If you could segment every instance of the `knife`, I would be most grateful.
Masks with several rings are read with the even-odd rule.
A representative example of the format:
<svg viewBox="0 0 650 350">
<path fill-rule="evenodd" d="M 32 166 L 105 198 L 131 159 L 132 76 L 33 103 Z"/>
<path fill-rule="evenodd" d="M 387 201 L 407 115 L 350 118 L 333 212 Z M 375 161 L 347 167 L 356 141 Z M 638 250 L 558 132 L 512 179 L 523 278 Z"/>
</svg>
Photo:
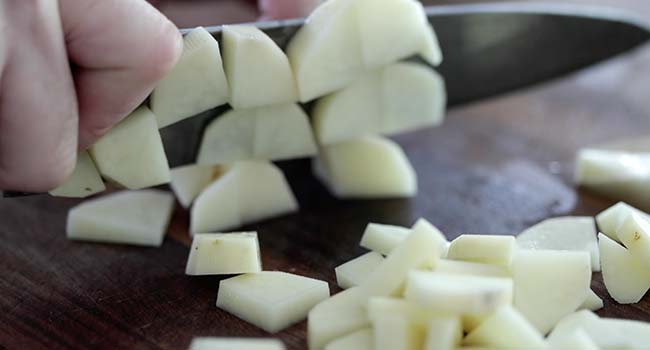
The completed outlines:
<svg viewBox="0 0 650 350">
<path fill-rule="evenodd" d="M 435 6 L 426 8 L 426 13 L 438 36 L 445 61 L 438 69 L 446 81 L 449 105 L 453 106 L 497 95 L 523 87 L 553 79 L 629 51 L 645 43 L 650 37 L 650 24 L 642 18 L 628 12 L 607 7 L 557 4 L 498 3 L 490 4 Z M 161 129 L 161 134 L 169 162 L 172 167 L 194 163 L 204 128 L 209 122 L 229 108 L 222 106 Z M 298 29 L 304 24 L 304 19 L 285 20 L 253 23 L 284 48 Z M 222 25 L 205 28 L 219 40 L 221 36 Z M 5 192 L 5 197 L 17 194 Z M 191 29 L 183 29 L 184 34 Z"/>
</svg>

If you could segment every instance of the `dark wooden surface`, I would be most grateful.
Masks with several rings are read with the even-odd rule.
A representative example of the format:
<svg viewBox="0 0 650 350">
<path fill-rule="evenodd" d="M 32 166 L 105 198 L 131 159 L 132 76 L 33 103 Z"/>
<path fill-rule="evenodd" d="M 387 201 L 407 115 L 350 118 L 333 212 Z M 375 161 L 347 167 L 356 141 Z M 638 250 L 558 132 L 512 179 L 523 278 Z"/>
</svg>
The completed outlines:
<svg viewBox="0 0 650 350">
<path fill-rule="evenodd" d="M 419 174 L 419 196 L 410 200 L 338 201 L 330 197 L 311 175 L 306 160 L 282 164 L 302 205 L 301 213 L 246 227 L 259 231 L 265 269 L 287 271 L 329 281 L 335 292 L 334 266 L 362 253 L 357 243 L 368 221 L 408 225 L 425 216 L 452 238 L 462 233 L 488 233 L 513 234 L 547 217 L 570 214 L 593 215 L 615 202 L 574 189 L 571 183 L 574 152 L 578 147 L 613 138 L 646 134 L 650 129 L 650 49 L 643 49 L 619 59 L 552 83 L 451 111 L 444 126 L 398 137 Z M 187 212 L 177 211 L 168 237 L 160 249 L 72 242 L 65 239 L 66 211 L 79 201 L 44 197 L 0 200 L 0 349 L 185 349 L 193 336 L 269 336 L 263 332 L 216 308 L 218 277 L 186 277 L 183 272 L 187 255 Z M 635 305 L 620 306 L 607 296 L 600 275 L 595 274 L 593 286 L 606 303 L 601 315 L 650 321 L 650 297 Z M 301 323 L 277 335 L 293 350 L 305 350 L 305 324 Z"/>
</svg>

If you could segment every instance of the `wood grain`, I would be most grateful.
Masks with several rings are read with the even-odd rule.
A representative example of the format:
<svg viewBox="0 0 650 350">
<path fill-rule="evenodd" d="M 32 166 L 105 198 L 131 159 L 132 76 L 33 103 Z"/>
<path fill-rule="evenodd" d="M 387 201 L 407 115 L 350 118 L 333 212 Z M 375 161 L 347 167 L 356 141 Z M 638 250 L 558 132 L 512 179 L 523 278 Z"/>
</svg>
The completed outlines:
<svg viewBox="0 0 650 350">
<path fill-rule="evenodd" d="M 452 110 L 444 126 L 396 137 L 412 161 L 419 176 L 420 195 L 410 200 L 344 201 L 334 200 L 310 174 L 308 160 L 282 163 L 302 206 L 300 213 L 246 227 L 259 232 L 265 269 L 281 270 L 327 280 L 335 293 L 334 267 L 363 252 L 357 243 L 365 226 L 369 221 L 410 226 L 418 217 L 427 217 L 451 238 L 463 233 L 513 234 L 547 217 L 570 214 L 593 215 L 615 202 L 573 188 L 571 183 L 574 153 L 577 147 L 613 138 L 647 134 L 650 129 L 650 50 L 645 49 L 559 81 L 503 97 Z M 72 242 L 65 239 L 66 211 L 79 201 L 44 197 L 0 200 L 0 349 L 185 349 L 193 336 L 269 336 L 263 332 L 216 308 L 218 277 L 186 277 L 184 267 L 187 256 L 187 212 L 176 211 L 169 237 L 160 249 Z M 627 306 L 616 305 L 606 293 L 600 275 L 595 274 L 593 286 L 606 303 L 600 315 L 650 321 L 650 300 Z M 277 335 L 293 350 L 305 350 L 305 324 L 301 323 Z"/>
</svg>

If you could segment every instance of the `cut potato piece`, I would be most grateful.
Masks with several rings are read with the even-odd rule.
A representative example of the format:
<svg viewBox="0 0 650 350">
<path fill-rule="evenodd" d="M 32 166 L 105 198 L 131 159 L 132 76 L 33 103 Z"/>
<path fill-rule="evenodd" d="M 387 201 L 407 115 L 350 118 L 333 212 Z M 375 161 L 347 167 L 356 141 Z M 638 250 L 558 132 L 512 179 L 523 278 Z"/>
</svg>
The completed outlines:
<svg viewBox="0 0 650 350">
<path fill-rule="evenodd" d="M 630 304 L 639 302 L 650 288 L 650 269 L 634 256 L 625 248 L 603 234 L 599 234 L 599 245 L 601 258 L 602 274 L 606 288 L 611 297 L 621 304 Z"/>
<path fill-rule="evenodd" d="M 383 297 L 373 297 L 368 300 L 367 308 L 368 312 L 368 317 L 372 322 L 388 315 L 393 315 L 403 317 L 411 323 L 424 329 L 429 326 L 433 318 L 440 316 L 430 309 L 422 308 L 420 305 L 416 304 L 411 301 L 403 299 Z"/>
<path fill-rule="evenodd" d="M 395 142 L 384 138 L 376 137 L 365 137 L 360 139 L 324 147 L 314 162 L 315 169 L 321 169 L 314 172 L 335 196 L 342 198 L 370 198 L 393 197 L 413 197 L 417 191 L 417 180 L 415 172 L 403 151 Z"/>
<path fill-rule="evenodd" d="M 427 332 L 425 340 L 424 350 L 452 350 L 460 346 L 463 335 L 462 325 L 459 317 L 450 316 L 446 317 L 434 317 L 431 321 L 427 329 Z"/>
<path fill-rule="evenodd" d="M 304 319 L 313 307 L 329 297 L 329 287 L 326 282 L 287 273 L 275 271 L 266 271 L 259 273 L 242 275 L 221 281 L 218 292 L 217 307 L 227 311 L 248 322 L 270 333 L 274 333 L 286 328 Z"/>
<path fill-rule="evenodd" d="M 311 156 L 317 153 L 316 145 L 307 116 L 301 108 L 294 103 L 243 110 L 230 110 L 209 124 L 204 133 L 197 160 L 198 163 L 206 165 L 225 164 L 240 160 L 256 159 L 281 160 Z"/>
<path fill-rule="evenodd" d="M 360 288 L 356 287 L 341 292 L 315 306 L 309 313 L 308 320 L 308 348 L 311 350 L 319 350 L 332 341 L 343 336 L 370 326 L 370 322 L 365 307 L 368 298 Z"/>
<path fill-rule="evenodd" d="M 458 237 L 452 241 L 447 254 L 447 258 L 453 260 L 459 260 L 497 265 L 509 268 L 516 248 L 516 242 L 514 237 L 510 236 L 488 235 L 471 235 L 465 234 Z"/>
<path fill-rule="evenodd" d="M 513 299 L 513 283 L 511 279 L 505 278 L 486 277 L 465 275 L 451 275 L 420 271 L 411 271 L 408 278 L 404 295 L 406 299 L 410 300 L 419 306 L 433 310 L 438 313 L 447 314 L 481 314 L 490 313 L 505 305 L 511 304 Z"/>
<path fill-rule="evenodd" d="M 433 27 L 429 25 L 429 29 L 426 33 L 424 39 L 424 45 L 420 52 L 420 56 L 428 63 L 432 65 L 437 66 L 441 64 L 443 60 L 443 55 L 440 47 L 438 38 L 435 32 Z"/>
<path fill-rule="evenodd" d="M 374 252 L 370 252 L 347 262 L 335 268 L 336 277 L 338 286 L 343 289 L 347 289 L 358 285 L 365 279 L 367 275 L 375 269 L 384 259 L 381 254 Z"/>
<path fill-rule="evenodd" d="M 601 309 L 604 306 L 603 301 L 593 290 L 590 290 L 585 300 L 580 306 L 578 309 L 580 310 L 584 309 L 594 311 Z"/>
<path fill-rule="evenodd" d="M 316 136 L 321 144 L 330 145 L 371 134 L 395 134 L 440 124 L 443 120 L 446 103 L 445 85 L 443 79 L 434 71 L 426 66 L 414 63 L 397 63 L 367 74 L 353 84 L 318 101 L 314 108 L 313 119 Z"/>
<path fill-rule="evenodd" d="M 296 200 L 282 172 L 272 163 L 260 161 L 247 161 L 234 164 L 231 169 L 202 192 L 196 200 L 191 212 L 191 233 L 213 232 L 236 227 L 240 225 L 270 218 L 296 211 L 298 207 Z"/>
<path fill-rule="evenodd" d="M 140 107 L 114 127 L 91 147 L 89 151 L 100 173 L 106 178 L 128 189 L 139 189 L 167 183 L 171 180 L 169 167 L 154 115 L 147 107 Z"/>
<path fill-rule="evenodd" d="M 158 84 L 151 95 L 150 106 L 157 119 L 158 126 L 162 128 L 194 115 L 226 103 L 229 97 L 229 90 L 221 59 L 219 44 L 205 28 L 199 27 L 185 35 L 183 54 L 174 68 Z"/>
<path fill-rule="evenodd" d="M 554 350 L 599 350 L 598 346 L 594 342 L 587 334 L 584 330 L 578 329 L 573 332 L 563 337 L 557 337 L 550 339 L 548 343 L 550 348 Z"/>
<path fill-rule="evenodd" d="M 596 218 L 599 230 L 610 238 L 620 243 L 617 233 L 618 228 L 622 222 L 626 219 L 629 214 L 634 213 L 643 217 L 647 220 L 650 220 L 650 215 L 623 202 L 620 202 L 607 209 L 597 215 Z"/>
<path fill-rule="evenodd" d="M 441 259 L 438 263 L 434 271 L 437 273 L 445 274 L 466 275 L 470 275 L 488 277 L 511 277 L 509 270 L 501 266 L 489 264 L 477 263 L 453 260 Z"/>
<path fill-rule="evenodd" d="M 171 181 L 170 186 L 180 203 L 184 208 L 188 208 L 194 200 L 205 188 L 225 171 L 225 167 L 219 166 L 188 165 L 171 169 Z"/>
<path fill-rule="evenodd" d="M 617 231 L 617 236 L 620 240 L 627 248 L 630 254 L 642 262 L 642 264 L 650 269 L 650 222 L 641 216 L 633 213 L 623 220 Z"/>
<path fill-rule="evenodd" d="M 440 255 L 438 237 L 430 231 L 426 230 L 417 230 L 412 233 L 381 262 L 367 277 L 359 286 L 367 296 L 386 296 L 399 295 L 403 287 L 408 276 L 409 271 L 418 268 L 430 268 L 435 267 Z"/>
<path fill-rule="evenodd" d="M 363 329 L 333 341 L 326 346 L 324 350 L 374 350 L 374 342 L 373 338 L 374 334 L 372 329 Z"/>
<path fill-rule="evenodd" d="M 78 153 L 76 166 L 73 172 L 67 180 L 60 186 L 49 192 L 52 196 L 63 197 L 82 198 L 90 196 L 104 191 L 106 188 L 96 167 L 88 152 L 84 151 Z"/>
<path fill-rule="evenodd" d="M 584 252 L 541 250 L 537 251 L 523 250 L 516 253 L 512 266 L 512 270 L 514 285 L 514 305 L 541 333 L 546 334 L 564 317 L 574 312 L 584 301 L 590 292 L 591 275 L 590 258 L 588 253 Z"/>
<path fill-rule="evenodd" d="M 386 315 L 373 321 L 374 339 L 375 350 L 419 350 L 423 348 L 425 333 L 421 328 L 413 325 L 405 318 L 401 316 Z"/>
<path fill-rule="evenodd" d="M 224 69 L 229 82 L 230 92 L 230 104 L 236 109 L 251 108 L 295 102 L 299 99 L 292 71 L 287 57 L 274 41 L 258 28 L 250 25 L 225 25 L 223 29 L 222 36 Z"/>
<path fill-rule="evenodd" d="M 413 232 L 421 230 L 429 231 L 431 235 L 435 236 L 439 247 L 438 251 L 440 254 L 440 258 L 446 258 L 449 246 L 449 242 L 445 236 L 438 228 L 433 225 L 427 220 L 423 218 L 419 218 L 412 227 L 411 230 Z"/>
<path fill-rule="evenodd" d="M 491 317 L 495 313 L 491 313 L 487 314 L 466 314 L 461 317 L 464 332 L 468 333 L 472 331 L 482 324 L 486 320 Z"/>
<path fill-rule="evenodd" d="M 189 350 L 284 350 L 286 349 L 282 342 L 278 340 L 272 339 L 239 338 L 216 338 L 204 337 L 202 338 L 194 338 L 191 343 Z"/>
<path fill-rule="evenodd" d="M 246 232 L 242 233 L 216 234 L 194 234 L 185 273 L 188 275 L 218 275 L 262 272 L 258 237 L 256 232 Z"/>
<path fill-rule="evenodd" d="M 286 52 L 294 72 L 298 87 L 301 102 L 306 102 L 339 89 L 345 86 L 362 74 L 363 70 L 361 47 L 356 9 L 352 0 L 329 0 L 317 8 L 307 19 L 305 23 L 289 43 Z"/>
<path fill-rule="evenodd" d="M 516 238 L 518 247 L 525 249 L 542 250 L 556 250 L 585 251 L 589 253 L 591 257 L 591 261 L 592 271 L 600 271 L 600 261 L 595 223 L 593 217 L 569 217 L 571 216 L 547 219 L 521 232 Z"/>
<path fill-rule="evenodd" d="M 468 345 L 506 350 L 537 349 L 547 349 L 542 335 L 534 326 L 529 323 L 523 315 L 510 306 L 505 306 L 499 310 L 492 316 L 487 319 L 479 326 L 465 337 L 464 341 L 464 345 Z"/>
<path fill-rule="evenodd" d="M 369 223 L 366 227 L 361 240 L 360 245 L 362 247 L 384 255 L 387 255 L 407 237 L 411 233 L 411 229 L 399 226 Z"/>
<path fill-rule="evenodd" d="M 67 235 L 68 239 L 76 240 L 139 245 L 146 246 L 160 246 L 162 242 L 173 211 L 174 199 L 170 193 L 156 190 L 142 190 L 140 191 L 125 191 L 86 201 L 71 209 L 68 215 L 67 224 Z"/>
</svg>

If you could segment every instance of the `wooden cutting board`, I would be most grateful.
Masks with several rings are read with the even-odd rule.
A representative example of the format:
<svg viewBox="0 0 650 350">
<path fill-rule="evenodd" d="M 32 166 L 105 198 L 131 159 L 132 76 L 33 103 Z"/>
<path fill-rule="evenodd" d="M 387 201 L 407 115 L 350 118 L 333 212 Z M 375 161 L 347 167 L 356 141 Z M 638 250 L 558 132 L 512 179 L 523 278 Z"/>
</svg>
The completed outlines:
<svg viewBox="0 0 650 350">
<path fill-rule="evenodd" d="M 650 50 L 645 50 L 547 85 L 451 111 L 444 126 L 398 137 L 419 174 L 419 195 L 414 199 L 362 201 L 341 201 L 333 199 L 311 175 L 307 160 L 282 164 L 302 207 L 300 213 L 246 227 L 259 232 L 265 269 L 286 271 L 329 281 L 333 292 L 337 292 L 333 267 L 364 252 L 357 244 L 367 222 L 409 225 L 424 216 L 444 231 L 450 239 L 462 233 L 516 234 L 524 228 L 548 217 L 571 214 L 594 215 L 615 202 L 577 190 L 571 184 L 574 152 L 579 147 L 613 138 L 650 134 Z M 159 249 L 73 242 L 65 239 L 66 213 L 78 200 L 41 197 L 0 200 L 0 349 L 185 349 L 193 336 L 270 336 L 215 307 L 219 277 L 188 277 L 183 274 L 188 252 L 187 241 L 188 214 L 178 209 L 174 217 L 170 235 Z M 606 294 L 600 274 L 595 274 L 593 286 L 606 305 L 599 315 L 650 321 L 650 297 L 636 305 L 619 306 Z M 305 322 L 276 335 L 292 350 L 305 350 Z"/>
</svg>

